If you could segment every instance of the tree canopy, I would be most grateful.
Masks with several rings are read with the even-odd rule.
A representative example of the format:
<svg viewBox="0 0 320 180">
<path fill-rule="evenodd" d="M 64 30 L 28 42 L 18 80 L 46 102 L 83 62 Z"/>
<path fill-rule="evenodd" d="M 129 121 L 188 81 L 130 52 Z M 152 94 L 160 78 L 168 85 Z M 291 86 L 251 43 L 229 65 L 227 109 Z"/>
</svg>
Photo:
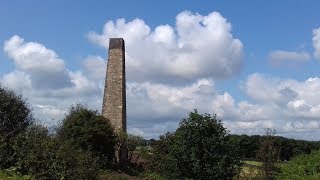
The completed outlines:
<svg viewBox="0 0 320 180">
<path fill-rule="evenodd" d="M 1 158 L 0 164 L 0 168 L 7 168 L 13 165 L 14 159 L 14 153 L 12 145 L 14 139 L 19 133 L 24 132 L 29 125 L 33 122 L 33 117 L 31 111 L 27 102 L 19 95 L 15 94 L 12 90 L 5 88 L 0 85 L 0 160 Z"/>
<path fill-rule="evenodd" d="M 33 117 L 31 111 L 27 102 L 20 95 L 16 95 L 13 91 L 0 86 L 0 134 L 1 136 L 6 138 L 10 138 L 25 130 L 27 126 L 29 126 L 33 121 Z"/>
<path fill-rule="evenodd" d="M 60 138 L 70 140 L 74 145 L 79 147 L 84 150 L 88 150 L 92 152 L 95 156 L 99 157 L 100 162 L 104 165 L 110 164 L 113 159 L 114 159 L 115 151 L 116 138 L 112 127 L 107 119 L 100 115 L 95 111 L 90 110 L 83 106 L 78 105 L 74 107 L 71 107 L 69 112 L 63 121 L 61 126 L 58 130 L 58 134 Z"/>
<path fill-rule="evenodd" d="M 230 179 L 237 173 L 240 162 L 240 158 L 238 148 L 234 147 L 229 140 L 226 129 L 223 126 L 220 120 L 218 120 L 216 116 L 212 116 L 209 114 L 199 114 L 196 110 L 190 113 L 188 118 L 181 121 L 179 127 L 175 133 L 169 133 L 162 137 L 155 147 L 155 165 L 159 168 L 160 172 L 169 175 L 169 173 L 175 176 L 177 176 L 173 178 L 209 179 Z"/>
</svg>

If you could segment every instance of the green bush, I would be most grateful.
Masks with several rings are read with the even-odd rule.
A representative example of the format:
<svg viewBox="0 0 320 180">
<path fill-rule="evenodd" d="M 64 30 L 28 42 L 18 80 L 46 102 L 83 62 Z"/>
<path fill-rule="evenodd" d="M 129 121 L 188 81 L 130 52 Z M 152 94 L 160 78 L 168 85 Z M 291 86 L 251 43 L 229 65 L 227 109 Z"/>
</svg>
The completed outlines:
<svg viewBox="0 0 320 180">
<path fill-rule="evenodd" d="M 161 135 L 159 140 L 153 145 L 153 154 L 152 159 L 151 166 L 150 166 L 152 170 L 161 174 L 166 177 L 170 177 L 175 178 L 180 176 L 178 164 L 178 160 L 175 153 L 174 149 L 175 145 L 175 138 L 174 133 L 166 133 L 165 135 Z"/>
<path fill-rule="evenodd" d="M 183 179 L 187 178 L 196 179 L 231 179 L 239 170 L 241 163 L 238 148 L 233 146 L 228 138 L 226 130 L 216 116 L 211 117 L 209 114 L 199 114 L 196 110 L 190 113 L 188 119 L 182 120 L 179 127 L 174 134 L 167 134 L 161 137 L 159 143 L 155 146 L 154 159 L 155 168 L 159 168 L 158 172 L 172 178 L 179 178 Z"/>
<path fill-rule="evenodd" d="M 15 170 L 8 169 L 10 170 L 6 170 L 0 171 L 0 179 L 3 180 L 34 180 L 35 178 L 33 176 L 29 175 L 18 175 L 15 171 Z"/>
<path fill-rule="evenodd" d="M 68 140 L 75 146 L 80 148 L 85 151 L 90 151 L 93 155 L 99 159 L 99 163 L 104 167 L 108 165 L 112 164 L 115 156 L 115 150 L 116 138 L 112 127 L 107 119 L 100 115 L 98 115 L 96 111 L 89 110 L 85 107 L 81 105 L 79 105 L 70 108 L 70 111 L 63 121 L 62 125 L 58 130 L 58 137 L 64 140 Z"/>
<path fill-rule="evenodd" d="M 283 163 L 279 165 L 280 171 L 277 178 L 280 179 L 320 179 L 320 150 L 316 151 L 313 151 L 311 154 L 307 155 L 301 155 L 297 156 L 290 161 Z"/>
<path fill-rule="evenodd" d="M 47 129 L 39 125 L 30 127 L 26 132 L 19 135 L 16 139 L 14 145 L 15 155 L 17 162 L 15 165 L 17 172 L 21 174 L 32 174 L 37 179 L 96 179 L 98 172 L 98 164 L 89 152 L 84 151 L 74 146 L 67 141 L 62 141 L 49 135 Z"/>
<path fill-rule="evenodd" d="M 29 106 L 25 100 L 20 96 L 16 95 L 13 91 L 0 86 L 0 169 L 4 169 L 9 168 L 15 163 L 14 155 L 14 151 L 12 147 L 13 140 L 19 133 L 24 132 L 27 127 L 33 122 L 33 117 L 30 110 Z"/>
</svg>

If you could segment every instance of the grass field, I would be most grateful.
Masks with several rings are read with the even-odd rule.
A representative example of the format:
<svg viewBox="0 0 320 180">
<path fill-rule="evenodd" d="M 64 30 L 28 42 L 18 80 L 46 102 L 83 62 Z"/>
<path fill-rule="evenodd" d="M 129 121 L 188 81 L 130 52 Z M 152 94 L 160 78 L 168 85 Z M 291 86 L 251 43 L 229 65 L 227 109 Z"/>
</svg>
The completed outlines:
<svg viewBox="0 0 320 180">
<path fill-rule="evenodd" d="M 30 176 L 24 175 L 26 176 L 21 176 L 17 175 L 13 172 L 5 171 L 0 171 L 0 180 L 30 180 L 35 179 Z"/>
<path fill-rule="evenodd" d="M 239 180 L 246 179 L 261 179 L 262 171 L 261 172 L 262 163 L 257 161 L 246 161 L 242 162 L 244 163 L 241 169 L 241 170 L 240 174 L 234 179 L 241 179 Z"/>
<path fill-rule="evenodd" d="M 262 166 L 262 162 L 254 161 L 244 161 L 244 164 L 247 165 L 252 165 L 261 167 Z"/>
</svg>

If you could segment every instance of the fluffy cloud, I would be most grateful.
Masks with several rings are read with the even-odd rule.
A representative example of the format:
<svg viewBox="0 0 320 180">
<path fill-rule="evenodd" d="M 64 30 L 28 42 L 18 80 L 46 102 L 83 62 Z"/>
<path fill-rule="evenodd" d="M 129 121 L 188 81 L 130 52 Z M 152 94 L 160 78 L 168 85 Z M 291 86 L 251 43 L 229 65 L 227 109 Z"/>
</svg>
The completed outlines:
<svg viewBox="0 0 320 180">
<path fill-rule="evenodd" d="M 269 55 L 269 61 L 273 64 L 278 65 L 284 63 L 294 63 L 305 62 L 309 60 L 310 60 L 310 56 L 307 52 L 301 51 L 303 52 L 286 51 L 282 50 L 275 50 L 277 51 L 272 51 Z"/>
<path fill-rule="evenodd" d="M 23 38 L 15 35 L 4 43 L 4 51 L 7 55 L 15 64 L 15 70 L 7 74 L 0 78 L 0 83 L 14 90 L 28 99 L 37 117 L 43 122 L 49 126 L 54 125 L 65 115 L 66 111 L 71 104 L 82 103 L 87 104 L 91 107 L 95 108 L 99 108 L 100 103 L 99 98 L 102 90 L 102 86 L 99 86 L 100 81 L 94 81 L 94 79 L 99 78 L 93 69 L 100 65 L 106 66 L 100 57 L 90 57 L 84 60 L 84 71 L 89 72 L 90 77 L 84 76 L 82 71 L 71 71 L 66 68 L 64 60 L 58 57 L 56 52 L 44 46 L 43 44 L 34 42 L 25 42 Z"/>
<path fill-rule="evenodd" d="M 90 78 L 100 80 L 105 78 L 106 72 L 106 64 L 107 66 L 106 60 L 99 56 L 88 56 L 83 62 L 84 70 L 85 72 Z"/>
<path fill-rule="evenodd" d="M 133 82 L 131 83 L 127 83 L 127 103 L 128 123 L 129 127 L 133 127 L 137 128 L 144 133 L 145 136 L 154 138 L 166 132 L 175 130 L 178 126 L 179 121 L 184 117 L 186 117 L 189 112 L 196 108 L 203 112 L 211 111 L 210 104 L 216 95 L 216 90 L 213 81 L 206 79 L 201 79 L 196 82 L 180 87 L 176 87 L 169 85 L 148 82 L 140 83 Z"/>
<path fill-rule="evenodd" d="M 320 84 L 320 78 L 317 77 L 308 79 L 304 81 L 300 81 L 288 79 L 278 79 L 267 77 L 261 74 L 253 74 L 249 76 L 244 88 L 247 95 L 252 99 L 265 111 L 269 109 L 270 112 L 265 114 L 269 116 L 269 119 L 275 122 L 273 127 L 285 131 L 292 130 L 293 132 L 295 127 L 298 130 L 311 128 L 311 126 L 318 127 L 320 112 L 320 100 L 319 96 Z"/>
<path fill-rule="evenodd" d="M 23 70 L 30 72 L 46 71 L 47 72 L 62 72 L 64 69 L 64 61 L 58 58 L 57 54 L 52 50 L 48 49 L 41 44 L 33 42 L 25 43 L 23 39 L 16 35 L 7 40 L 4 44 L 4 50 L 10 58 L 10 59 L 14 61 L 17 67 Z"/>
<path fill-rule="evenodd" d="M 217 12 L 213 12 L 205 16 L 186 11 L 177 15 L 176 20 L 176 26 L 164 25 L 157 26 L 152 30 L 142 19 L 137 19 L 127 22 L 123 19 L 119 19 L 114 22 L 109 20 L 104 26 L 103 33 L 99 34 L 92 32 L 88 34 L 89 41 L 108 49 L 108 42 L 110 37 L 123 37 L 126 42 L 126 51 L 128 80 L 137 82 L 150 81 L 165 83 L 179 83 L 188 81 L 191 82 L 201 78 L 225 78 L 235 74 L 240 70 L 242 62 L 243 46 L 240 40 L 233 37 L 231 30 L 231 24 L 222 16 Z"/>
<path fill-rule="evenodd" d="M 318 28 L 313 30 L 313 36 L 312 41 L 313 39 L 313 46 L 315 50 L 314 53 L 315 58 L 320 59 L 320 27 Z"/>
<path fill-rule="evenodd" d="M 140 103 L 142 99 L 145 104 L 142 108 L 146 110 L 152 114 L 157 114 L 159 118 L 159 116 L 165 117 L 182 111 L 181 115 L 182 114 L 189 112 L 198 107 L 207 111 L 211 109 L 207 105 L 211 104 L 211 99 L 216 96 L 216 91 L 214 87 L 214 83 L 211 81 L 206 79 L 202 79 L 192 84 L 187 85 L 183 87 L 175 87 L 168 85 L 153 83 L 145 82 L 147 83 L 127 83 L 127 91 L 129 107 L 138 107 L 130 104 L 131 103 Z M 208 107 L 204 109 L 202 108 L 207 106 Z"/>
<path fill-rule="evenodd" d="M 7 87 L 10 87 L 17 92 L 19 92 L 22 90 L 31 89 L 32 85 L 31 86 L 31 81 L 30 76 L 23 72 L 19 71 L 14 71 L 4 75 L 0 80 L 1 83 Z"/>
<path fill-rule="evenodd" d="M 134 128 L 138 129 L 147 137 L 153 137 L 154 134 L 162 133 L 172 130 L 176 128 L 181 117 L 186 117 L 188 112 L 196 108 L 201 112 L 215 113 L 232 133 L 244 133 L 249 134 L 264 133 L 265 128 L 275 128 L 279 134 L 297 138 L 297 133 L 302 133 L 309 132 L 308 136 L 300 135 L 300 138 L 315 138 L 315 134 L 310 132 L 310 130 L 315 130 L 319 127 L 320 107 L 320 99 L 315 98 L 320 96 L 315 94 L 320 90 L 320 78 L 310 78 L 303 82 L 287 79 L 279 79 L 270 77 L 260 74 L 251 74 L 243 86 L 243 90 L 251 101 L 241 101 L 237 102 L 228 92 L 219 92 L 215 87 L 213 81 L 206 79 L 198 80 L 197 82 L 180 87 L 175 87 L 168 85 L 153 83 L 129 83 L 127 91 L 128 97 L 128 115 L 132 117 L 129 123 L 140 124 Z M 144 121 L 143 119 L 149 119 Z"/>
<path fill-rule="evenodd" d="M 52 50 L 48 49 L 41 44 L 35 42 L 31 42 L 25 43 L 23 39 L 19 36 L 15 35 L 4 43 L 4 51 L 13 62 L 18 70 L 25 72 L 29 74 L 32 80 L 33 85 L 37 88 L 58 88 L 66 86 L 72 86 L 68 78 L 68 74 L 65 68 L 64 61 L 58 57 L 56 53 Z"/>
<path fill-rule="evenodd" d="M 248 77 L 247 82 L 246 82 L 244 87 L 246 92 L 249 97 L 258 102 L 263 103 L 273 103 L 282 105 L 293 99 L 297 97 L 297 92 L 292 89 L 291 90 L 292 84 L 298 83 L 299 82 L 287 80 L 289 81 L 285 81 L 275 78 L 269 77 L 265 77 L 260 74 L 253 74 Z"/>
<path fill-rule="evenodd" d="M 313 106 L 318 105 L 320 101 L 320 98 L 318 98 L 320 94 L 319 89 L 320 91 L 320 78 L 316 77 L 312 78 L 309 78 L 304 81 L 300 81 L 289 79 L 282 80 L 280 79 L 275 80 L 271 78 L 267 78 L 264 76 L 260 74 L 254 74 L 249 77 L 248 83 L 252 83 L 253 77 L 255 77 L 263 82 L 268 83 L 274 85 L 272 86 L 266 87 L 266 89 L 265 90 L 273 96 L 274 102 L 281 102 L 285 101 L 288 102 L 292 101 L 296 99 L 303 99 L 309 104 Z M 255 98 L 258 96 L 252 95 L 251 96 L 251 97 Z M 259 94 L 263 94 L 262 90 Z M 274 95 L 277 94 L 279 95 Z"/>
</svg>

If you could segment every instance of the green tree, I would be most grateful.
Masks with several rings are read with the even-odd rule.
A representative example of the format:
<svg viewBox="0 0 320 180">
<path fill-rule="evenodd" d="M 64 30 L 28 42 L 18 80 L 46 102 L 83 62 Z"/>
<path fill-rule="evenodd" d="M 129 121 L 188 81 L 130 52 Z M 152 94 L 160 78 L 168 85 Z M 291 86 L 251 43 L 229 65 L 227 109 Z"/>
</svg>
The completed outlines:
<svg viewBox="0 0 320 180">
<path fill-rule="evenodd" d="M 258 159 L 262 162 L 262 166 L 264 178 L 268 180 L 270 179 L 274 179 L 277 171 L 277 167 L 276 164 L 278 160 L 279 156 L 279 154 L 278 150 L 275 145 L 276 140 L 274 135 L 276 134 L 275 130 L 270 129 L 266 129 L 266 135 L 261 143 L 260 148 L 257 153 L 259 153 L 257 155 Z"/>
<path fill-rule="evenodd" d="M 14 139 L 19 133 L 24 132 L 27 127 L 33 122 L 33 117 L 30 109 L 28 103 L 21 97 L 23 96 L 16 95 L 13 91 L 0 86 L 0 168 L 3 169 L 8 168 L 15 163 L 14 156 L 13 158 L 14 153 L 12 145 Z"/>
<path fill-rule="evenodd" d="M 169 178 L 176 178 L 181 176 L 178 166 L 178 158 L 177 158 L 174 150 L 175 146 L 175 137 L 174 133 L 170 133 L 168 132 L 167 134 L 161 135 L 159 140 L 158 141 L 154 141 L 152 146 L 153 150 L 153 154 L 151 162 L 151 170 L 160 173 L 160 174 Z"/>
<path fill-rule="evenodd" d="M 113 129 L 108 120 L 106 119 L 95 111 L 90 110 L 85 107 L 81 105 L 74 106 L 76 107 L 71 107 L 69 112 L 65 118 L 60 128 L 58 128 L 58 134 L 60 138 L 71 141 L 71 143 L 78 147 L 82 149 L 91 151 L 93 155 L 99 158 L 100 164 L 104 166 L 111 165 L 112 161 L 114 160 L 116 139 Z"/>
<path fill-rule="evenodd" d="M 160 143 L 156 149 L 155 155 L 163 155 L 163 157 L 155 157 L 156 164 L 162 168 L 162 172 L 166 171 L 170 172 L 178 178 L 205 179 L 230 179 L 236 175 L 239 169 L 240 163 L 240 155 L 237 148 L 229 140 L 226 129 L 223 126 L 220 120 L 218 120 L 216 116 L 212 116 L 209 114 L 199 114 L 196 110 L 190 113 L 188 118 L 181 121 L 179 127 L 174 134 L 167 134 L 164 138 L 160 140 Z M 159 163 L 166 163 L 160 166 Z"/>
<path fill-rule="evenodd" d="M 257 150 L 259 149 L 260 145 L 260 136 L 258 135 L 251 136 L 245 135 L 228 135 L 233 144 L 237 145 L 238 146 L 243 157 L 249 159 L 256 159 Z"/>
</svg>

